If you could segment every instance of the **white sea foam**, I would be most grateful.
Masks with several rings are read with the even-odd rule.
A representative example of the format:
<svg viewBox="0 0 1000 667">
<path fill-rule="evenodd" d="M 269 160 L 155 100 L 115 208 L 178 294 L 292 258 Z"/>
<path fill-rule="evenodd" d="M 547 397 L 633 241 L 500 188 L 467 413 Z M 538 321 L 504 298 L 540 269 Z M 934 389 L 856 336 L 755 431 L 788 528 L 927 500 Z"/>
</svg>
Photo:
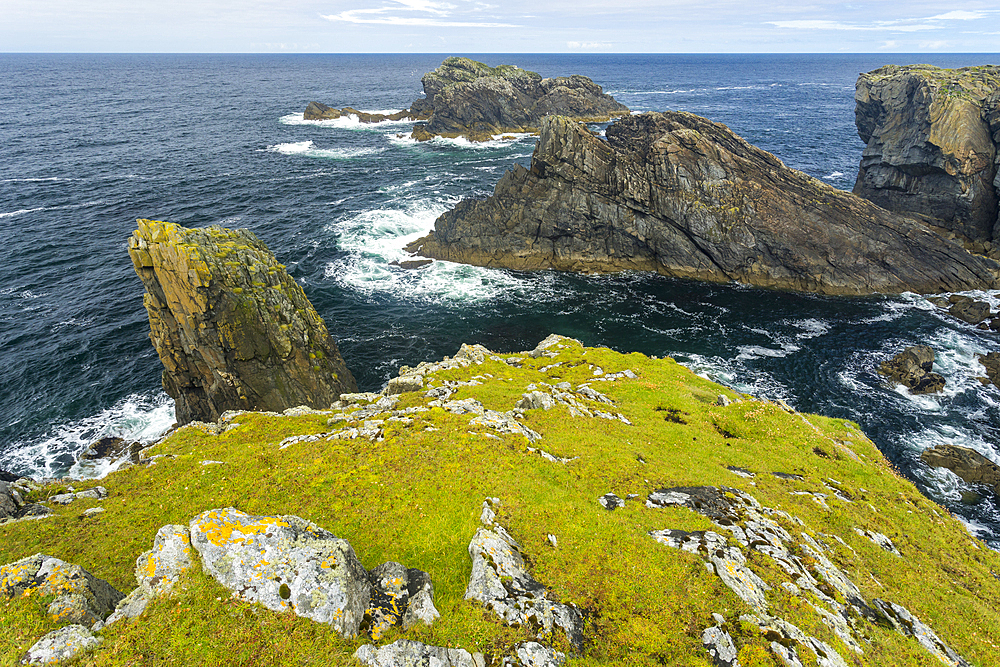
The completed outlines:
<svg viewBox="0 0 1000 667">
<path fill-rule="evenodd" d="M 794 321 L 789 324 L 803 331 L 795 335 L 797 339 L 810 339 L 824 335 L 830 331 L 830 324 L 825 321 L 812 318 L 808 318 L 803 320 Z"/>
<path fill-rule="evenodd" d="M 29 182 L 55 182 L 77 180 L 75 179 L 56 177 L 47 177 L 45 178 L 20 178 L 0 179 L 0 183 Z"/>
<path fill-rule="evenodd" d="M 174 402 L 164 393 L 150 396 L 135 394 L 123 398 L 113 406 L 94 415 L 52 427 L 48 433 L 34 441 L 13 443 L 0 457 L 0 467 L 35 477 L 51 477 L 64 475 L 74 478 L 91 478 L 105 475 L 118 467 L 121 462 L 106 460 L 72 463 L 90 444 L 103 437 L 120 437 L 128 441 L 150 444 L 167 431 L 174 422 Z"/>
<path fill-rule="evenodd" d="M 0 212 L 0 219 L 5 218 L 17 216 L 28 213 L 44 210 L 46 210 L 46 207 L 36 207 L 38 208 L 23 209 L 7 212 Z"/>
<path fill-rule="evenodd" d="M 316 148 L 312 140 L 284 143 L 268 146 L 266 150 L 287 155 L 301 155 L 312 158 L 319 158 L 345 160 L 381 153 L 387 149 L 373 147 L 351 148 L 322 149 Z"/>
<path fill-rule="evenodd" d="M 409 134 L 394 133 L 389 136 L 390 142 L 401 147 L 412 148 L 423 146 L 441 146 L 463 150 L 471 150 L 480 151 L 490 149 L 506 148 L 516 143 L 527 140 L 534 141 L 538 136 L 528 133 L 515 133 L 495 135 L 492 140 L 475 142 L 463 137 L 449 138 L 437 136 L 427 141 L 422 142 L 412 138 Z"/>
<path fill-rule="evenodd" d="M 841 177 L 845 175 L 843 172 L 838 171 L 834 171 L 828 175 L 823 177 L 824 180 L 834 180 Z"/>
<path fill-rule="evenodd" d="M 356 130 L 379 130 L 391 126 L 412 125 L 415 121 L 409 118 L 405 118 L 397 121 L 387 120 L 374 123 L 362 123 L 355 114 L 349 114 L 336 119 L 316 120 L 305 120 L 302 113 L 294 113 L 280 117 L 279 122 L 285 125 L 303 125 L 337 129 Z M 389 115 L 397 112 L 399 110 L 384 110 L 374 111 L 358 110 L 367 113 Z"/>
</svg>

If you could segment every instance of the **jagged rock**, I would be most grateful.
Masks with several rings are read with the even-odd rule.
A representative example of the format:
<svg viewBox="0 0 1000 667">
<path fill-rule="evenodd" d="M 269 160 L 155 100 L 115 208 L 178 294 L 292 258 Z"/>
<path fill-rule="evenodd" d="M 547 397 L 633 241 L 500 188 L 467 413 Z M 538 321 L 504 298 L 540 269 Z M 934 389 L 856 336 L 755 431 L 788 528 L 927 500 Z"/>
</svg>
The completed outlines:
<svg viewBox="0 0 1000 667">
<path fill-rule="evenodd" d="M 514 656 L 505 657 L 500 667 L 559 667 L 565 663 L 565 655 L 537 642 L 525 642 L 515 646 Z"/>
<path fill-rule="evenodd" d="M 20 476 L 5 470 L 0 469 L 0 482 L 14 482 L 21 478 Z"/>
<path fill-rule="evenodd" d="M 9 598 L 22 595 L 55 596 L 46 612 L 57 620 L 72 623 L 81 623 L 89 627 L 109 615 L 124 595 L 107 582 L 94 576 L 79 566 L 40 553 L 0 567 L 0 595 Z"/>
<path fill-rule="evenodd" d="M 16 501 L 13 490 L 8 483 L 0 480 L 0 519 L 17 516 L 19 505 Z"/>
<path fill-rule="evenodd" d="M 95 648 L 102 642 L 102 638 L 96 637 L 85 626 L 74 624 L 50 632 L 37 641 L 20 659 L 20 665 L 50 665 L 72 659 L 87 650 Z"/>
<path fill-rule="evenodd" d="M 362 645 L 353 656 L 367 667 L 414 667 L 421 666 L 446 667 L 486 667 L 484 656 L 479 653 L 471 653 L 463 649 L 458 649 L 430 646 L 420 642 L 401 639 L 379 648 L 369 644 Z"/>
<path fill-rule="evenodd" d="M 979 324 L 991 316 L 991 307 L 987 302 L 977 301 L 969 297 L 961 295 L 952 295 L 949 299 L 951 304 L 948 309 L 948 313 L 957 319 L 975 325 Z"/>
<path fill-rule="evenodd" d="M 985 355 L 978 355 L 978 360 L 985 367 L 989 382 L 1000 388 L 1000 353 L 996 352 L 990 352 Z"/>
<path fill-rule="evenodd" d="M 404 630 L 419 622 L 429 625 L 440 615 L 433 603 L 433 589 L 429 575 L 419 569 L 407 568 L 402 564 L 389 561 L 369 571 L 369 581 L 372 587 L 369 605 L 366 613 L 369 619 L 368 635 L 376 642 L 392 625 L 401 625 Z"/>
<path fill-rule="evenodd" d="M 351 638 L 357 635 L 370 599 L 368 575 L 348 542 L 297 516 L 252 516 L 231 508 L 206 511 L 190 521 L 191 542 L 201 557 L 204 570 L 246 601 L 257 602 L 274 611 L 292 610 L 298 615 L 331 624 L 343 637 Z"/>
<path fill-rule="evenodd" d="M 124 618 L 135 618 L 142 614 L 153 596 L 167 594 L 179 579 L 182 573 L 192 567 L 190 532 L 186 526 L 174 525 L 165 525 L 159 529 L 154 539 L 153 548 L 139 556 L 136 562 L 135 575 L 139 586 L 119 602 L 113 614 L 108 617 L 105 624 L 109 625 Z"/>
<path fill-rule="evenodd" d="M 968 483 L 983 484 L 991 487 L 996 493 L 1000 494 L 1000 467 L 981 454 L 972 449 L 956 445 L 942 444 L 924 450 L 920 456 L 921 460 L 930 466 L 947 468 Z"/>
<path fill-rule="evenodd" d="M 408 375 L 390 379 L 384 392 L 388 395 L 392 395 L 423 390 L 423 380 L 418 376 Z"/>
<path fill-rule="evenodd" d="M 879 599 L 874 599 L 874 604 L 901 634 L 915 637 L 922 646 L 945 664 L 954 667 L 972 667 L 969 663 L 946 644 L 927 626 L 900 605 Z"/>
<path fill-rule="evenodd" d="M 935 356 L 933 351 L 929 346 L 922 345 L 909 347 L 889 360 L 882 362 L 878 370 L 879 374 L 886 376 L 898 383 L 906 386 L 911 394 L 922 394 L 933 393 L 942 391 L 945 385 L 944 377 L 932 371 Z"/>
<path fill-rule="evenodd" d="M 550 394 L 539 391 L 531 391 L 522 395 L 522 398 L 515 404 L 515 408 L 519 410 L 527 410 L 538 409 L 547 410 L 553 408 L 556 403 Z"/>
<path fill-rule="evenodd" d="M 109 436 L 101 438 L 90 445 L 78 456 L 82 460 L 91 460 L 105 458 L 118 458 L 128 454 L 137 461 L 137 453 L 143 446 L 141 443 L 129 442 L 122 438 Z"/>
<path fill-rule="evenodd" d="M 556 113 L 582 121 L 600 122 L 630 113 L 628 108 L 617 102 L 589 78 L 578 75 L 568 77 L 542 78 L 539 74 L 508 65 L 500 65 L 494 68 L 467 58 L 449 57 L 439 67 L 422 78 L 426 99 L 414 104 L 412 110 L 430 112 L 428 122 L 414 125 L 413 138 L 425 140 L 438 136 L 464 136 L 473 141 L 486 141 L 499 134 L 537 131 L 543 116 Z"/>
<path fill-rule="evenodd" d="M 150 319 L 151 339 L 164 366 L 163 387 L 175 401 L 176 420 L 182 425 L 195 420 L 214 422 L 227 410 L 280 411 L 303 404 L 316 408 L 327 408 L 343 393 L 356 391 L 356 385 L 325 325 L 296 281 L 290 277 L 262 242 L 247 230 L 230 230 L 219 227 L 187 229 L 175 224 L 141 219 L 129 242 L 129 254 L 146 290 L 143 301 Z"/>
<path fill-rule="evenodd" d="M 731 636 L 720 626 L 712 626 L 704 630 L 702 634 L 702 642 L 708 651 L 716 667 L 738 667 L 737 652 Z"/>
<path fill-rule="evenodd" d="M 599 498 L 598 501 L 601 506 L 607 510 L 611 511 L 616 509 L 625 505 L 625 501 L 614 493 L 607 493 Z"/>
<path fill-rule="evenodd" d="M 854 192 L 887 209 L 919 216 L 937 226 L 948 229 L 972 241 L 988 242 L 994 239 L 997 220 L 997 194 L 995 185 L 997 150 L 995 133 L 1000 127 L 991 127 L 988 98 L 1000 89 L 1000 67 L 992 65 L 957 69 L 943 69 L 926 65 L 888 65 L 859 76 L 856 86 L 856 122 L 859 136 L 867 145 L 863 153 Z"/>
<path fill-rule="evenodd" d="M 503 175 L 492 196 L 484 200 L 465 200 L 437 219 L 433 233 L 410 244 L 407 250 L 428 257 L 492 267 L 599 272 L 642 269 L 671 276 L 829 294 L 931 293 L 997 286 L 998 263 L 972 254 L 914 220 L 887 211 L 784 166 L 779 159 L 747 143 L 724 126 L 685 112 L 664 112 L 625 117 L 608 127 L 605 141 L 580 124 L 562 116 L 545 117 L 529 171 L 520 165 Z"/>
<path fill-rule="evenodd" d="M 312 100 L 307 106 L 303 114 L 303 120 L 329 120 L 354 115 L 361 123 L 374 123 L 386 121 L 397 121 L 409 118 L 411 114 L 407 109 L 391 114 L 365 113 L 351 107 L 346 107 L 342 109 L 336 109 Z"/>
<path fill-rule="evenodd" d="M 502 527 L 494 525 L 489 529 L 479 528 L 469 545 L 469 552 L 472 559 L 472 571 L 464 598 L 477 600 L 495 612 L 510 625 L 533 625 L 539 628 L 540 638 L 550 634 L 557 628 L 562 629 L 571 643 L 578 647 L 582 641 L 582 616 L 575 607 L 547 600 L 545 587 L 533 578 L 528 571 L 519 545 Z"/>
</svg>

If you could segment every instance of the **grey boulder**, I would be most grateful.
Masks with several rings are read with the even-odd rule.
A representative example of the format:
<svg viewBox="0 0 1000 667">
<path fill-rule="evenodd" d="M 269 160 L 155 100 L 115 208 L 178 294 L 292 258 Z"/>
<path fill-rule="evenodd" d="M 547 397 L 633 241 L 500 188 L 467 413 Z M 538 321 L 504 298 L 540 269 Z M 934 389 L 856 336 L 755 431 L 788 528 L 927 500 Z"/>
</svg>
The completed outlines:
<svg viewBox="0 0 1000 667">
<path fill-rule="evenodd" d="M 21 665 L 48 665 L 69 660 L 76 657 L 82 652 L 97 647 L 103 639 L 94 636 L 88 629 L 75 623 L 53 631 L 45 635 L 32 646 L 20 660 Z"/>
<path fill-rule="evenodd" d="M 416 641 L 399 640 L 383 647 L 376 647 L 370 644 L 363 645 L 355 652 L 354 657 L 368 667 L 486 667 L 484 656 L 479 653 L 470 653 L 466 650 L 440 647 L 427 645 Z"/>
<path fill-rule="evenodd" d="M 124 595 L 107 582 L 94 576 L 81 567 L 40 553 L 0 567 L 0 595 L 10 598 L 27 594 L 36 594 L 42 597 L 55 596 L 46 611 L 57 620 L 91 626 L 109 615 Z"/>
<path fill-rule="evenodd" d="M 154 540 L 153 548 L 139 556 L 136 562 L 135 575 L 139 586 L 124 598 L 118 605 L 115 611 L 106 621 L 106 626 L 124 618 L 136 618 L 144 611 L 150 601 L 154 596 L 168 593 L 184 571 L 190 569 L 193 564 L 191 557 L 192 553 L 189 530 L 186 526 L 174 525 L 167 525 L 160 528 Z"/>
</svg>

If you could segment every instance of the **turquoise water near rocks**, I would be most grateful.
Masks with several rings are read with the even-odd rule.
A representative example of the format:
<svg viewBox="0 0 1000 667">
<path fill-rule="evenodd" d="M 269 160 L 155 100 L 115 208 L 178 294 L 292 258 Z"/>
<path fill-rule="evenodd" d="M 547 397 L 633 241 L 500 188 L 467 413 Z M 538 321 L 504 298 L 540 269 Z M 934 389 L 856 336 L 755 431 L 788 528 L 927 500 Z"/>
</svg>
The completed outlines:
<svg viewBox="0 0 1000 667">
<path fill-rule="evenodd" d="M 402 366 L 453 354 L 462 342 L 479 343 L 498 351 L 529 349 L 552 331 L 592 344 L 673 357 L 696 371 L 745 392 L 786 401 L 797 409 L 856 420 L 898 468 L 995 546 L 1000 545 L 1000 516 L 996 498 L 986 495 L 968 505 L 960 501 L 966 486 L 948 472 L 929 469 L 918 460 L 921 449 L 942 442 L 962 443 L 1000 462 L 1000 390 L 980 385 L 976 354 L 1000 349 L 1000 339 L 943 316 L 922 297 L 823 298 L 630 274 L 597 277 L 490 270 L 445 263 L 411 272 L 393 266 L 406 242 L 429 232 L 436 217 L 464 197 L 484 197 L 507 168 L 530 161 L 532 137 L 475 144 L 456 139 L 419 144 L 407 138 L 410 122 L 360 125 L 352 120 L 303 122 L 301 112 L 310 100 L 371 111 L 405 108 L 421 94 L 420 78 L 446 55 L 0 55 L 0 184 L 0 467 L 31 475 L 94 474 L 73 465 L 78 451 L 105 434 L 152 441 L 172 423 L 172 405 L 159 386 L 160 364 L 149 342 L 141 287 L 125 250 L 136 217 L 164 219 L 190 226 L 221 225 L 249 228 L 261 237 L 302 285 L 337 339 L 348 365 L 364 389 L 377 389 Z M 634 110 L 688 110 L 722 123 L 792 166 L 842 189 L 851 189 L 863 146 L 854 129 L 853 92 L 857 74 L 888 63 L 926 62 L 949 67 L 997 62 L 997 57 L 978 55 L 783 55 L 779 56 L 471 55 L 492 65 L 510 63 L 551 76 L 584 73 Z M 949 386 L 942 396 L 916 398 L 883 383 L 874 371 L 880 361 L 917 342 L 934 346 Z M 1000 293 L 979 293 L 997 308 Z"/>
</svg>

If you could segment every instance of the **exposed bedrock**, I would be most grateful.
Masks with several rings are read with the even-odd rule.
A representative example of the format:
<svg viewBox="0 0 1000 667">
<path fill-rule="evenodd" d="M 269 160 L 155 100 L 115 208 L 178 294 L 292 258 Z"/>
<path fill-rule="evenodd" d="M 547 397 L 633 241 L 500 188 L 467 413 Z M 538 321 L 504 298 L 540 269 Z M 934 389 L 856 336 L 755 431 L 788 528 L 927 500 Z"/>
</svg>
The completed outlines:
<svg viewBox="0 0 1000 667">
<path fill-rule="evenodd" d="M 246 229 L 232 230 L 216 227 L 191 230 L 172 223 L 141 220 L 129 241 L 129 254 L 146 290 L 143 301 L 149 315 L 152 341 L 163 365 L 163 388 L 175 401 L 176 420 L 181 424 L 196 420 L 214 422 L 227 410 L 281 411 L 300 405 L 326 409 L 344 393 L 356 391 L 356 384 L 326 326 L 296 282 L 259 239 Z"/>
<path fill-rule="evenodd" d="M 856 85 L 856 123 L 860 138 L 866 143 L 853 192 L 887 209 L 919 216 L 931 224 L 948 229 L 977 244 L 973 246 L 980 252 L 993 249 L 997 234 L 997 142 L 1000 137 L 1000 114 L 997 103 L 1000 90 L 1000 65 L 945 69 L 924 65 L 889 65 L 860 75 Z"/>
<path fill-rule="evenodd" d="M 663 112 L 624 117 L 608 127 L 605 140 L 571 119 L 554 115 L 544 119 L 529 171 L 519 165 L 502 177 L 490 198 L 463 201 L 437 219 L 433 233 L 411 244 L 407 249 L 427 257 L 493 267 L 599 272 L 630 270 L 654 271 L 671 276 L 721 282 L 735 281 L 762 287 L 842 295 L 905 292 L 932 293 L 997 287 L 1000 264 L 974 255 L 919 222 L 888 211 L 784 166 L 778 158 L 747 143 L 724 126 L 685 112 Z"/>
</svg>

